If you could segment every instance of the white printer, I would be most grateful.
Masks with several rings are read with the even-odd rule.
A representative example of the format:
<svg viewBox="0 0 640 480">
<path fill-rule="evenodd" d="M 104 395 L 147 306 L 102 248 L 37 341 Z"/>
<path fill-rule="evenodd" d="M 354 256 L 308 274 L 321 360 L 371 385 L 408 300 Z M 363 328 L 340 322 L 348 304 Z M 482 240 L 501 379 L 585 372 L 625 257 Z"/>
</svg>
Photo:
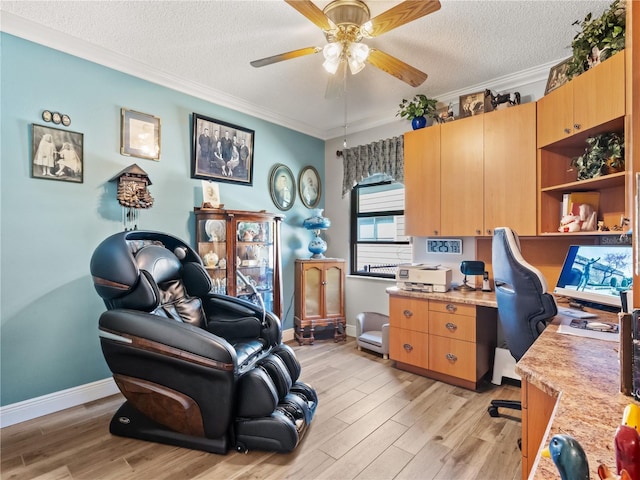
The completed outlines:
<svg viewBox="0 0 640 480">
<path fill-rule="evenodd" d="M 400 264 L 397 268 L 396 279 L 398 288 L 411 291 L 432 292 L 447 292 L 451 287 L 452 273 L 451 269 L 437 265 L 415 264 Z"/>
</svg>

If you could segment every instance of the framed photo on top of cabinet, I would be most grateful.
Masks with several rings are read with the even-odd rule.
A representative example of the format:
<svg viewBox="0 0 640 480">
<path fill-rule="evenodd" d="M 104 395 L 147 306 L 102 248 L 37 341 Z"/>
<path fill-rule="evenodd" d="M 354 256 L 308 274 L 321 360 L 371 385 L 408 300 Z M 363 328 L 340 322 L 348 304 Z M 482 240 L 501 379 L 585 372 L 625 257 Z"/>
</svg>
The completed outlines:
<svg viewBox="0 0 640 480">
<path fill-rule="evenodd" d="M 56 180 L 78 183 L 83 183 L 83 134 L 62 129 L 32 124 L 32 177 L 45 179 Z"/>
<path fill-rule="evenodd" d="M 569 79 L 567 73 L 570 61 L 572 57 L 569 57 L 551 68 L 545 90 L 545 95 L 559 87 L 565 84 Z"/>
<path fill-rule="evenodd" d="M 305 166 L 302 170 L 299 176 L 298 183 L 299 194 L 302 202 L 307 208 L 315 208 L 319 204 L 322 190 L 321 187 L 321 179 L 316 169 L 311 166 Z"/>
<path fill-rule="evenodd" d="M 243 127 L 193 113 L 192 126 L 192 138 L 191 161 L 192 167 L 191 178 L 205 179 L 251 186 L 253 181 L 253 174 L 254 131 Z"/>
<path fill-rule="evenodd" d="M 487 102 L 485 95 L 485 91 L 474 93 L 460 96 L 459 105 L 459 117 L 462 118 L 482 114 L 492 110 L 490 99 Z"/>
<path fill-rule="evenodd" d="M 161 129 L 160 118 L 155 116 L 122 108 L 121 111 L 121 147 L 120 152 L 122 155 L 155 160 L 160 160 L 160 143 Z"/>
<path fill-rule="evenodd" d="M 280 164 L 275 164 L 271 170 L 269 181 L 269 189 L 272 200 L 278 209 L 285 211 L 290 209 L 294 203 L 296 195 L 296 190 L 295 179 L 292 172 L 286 165 Z"/>
</svg>

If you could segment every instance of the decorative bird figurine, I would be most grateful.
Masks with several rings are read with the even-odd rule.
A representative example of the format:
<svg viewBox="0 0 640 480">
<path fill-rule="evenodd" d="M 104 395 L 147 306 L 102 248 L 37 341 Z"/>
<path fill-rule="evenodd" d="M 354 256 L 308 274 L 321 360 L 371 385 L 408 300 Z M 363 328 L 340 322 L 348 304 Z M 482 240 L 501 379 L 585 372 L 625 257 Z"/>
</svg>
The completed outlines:
<svg viewBox="0 0 640 480">
<path fill-rule="evenodd" d="M 640 480 L 640 433 L 638 433 L 640 418 L 640 410 L 637 405 L 631 404 L 625 408 L 623 415 L 622 423 L 616 430 L 614 439 L 614 443 L 616 459 L 616 467 L 619 475 L 624 469 L 627 471 L 631 480 Z"/>
<path fill-rule="evenodd" d="M 542 455 L 546 457 L 551 457 L 559 472 L 562 480 L 589 480 L 590 478 L 588 462 L 584 451 L 580 444 L 571 436 L 562 434 L 557 434 L 552 437 L 548 447 L 542 451 Z"/>
</svg>

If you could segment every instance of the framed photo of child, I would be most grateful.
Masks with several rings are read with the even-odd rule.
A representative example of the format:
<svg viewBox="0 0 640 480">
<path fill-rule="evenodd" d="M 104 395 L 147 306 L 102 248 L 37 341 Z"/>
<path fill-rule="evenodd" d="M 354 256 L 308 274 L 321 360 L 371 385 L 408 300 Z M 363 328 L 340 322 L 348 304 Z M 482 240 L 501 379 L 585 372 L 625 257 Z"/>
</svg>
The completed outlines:
<svg viewBox="0 0 640 480">
<path fill-rule="evenodd" d="M 40 125 L 32 124 L 31 134 L 32 156 L 31 177 L 36 178 L 77 183 L 83 183 L 83 133 L 74 132 Z"/>
</svg>

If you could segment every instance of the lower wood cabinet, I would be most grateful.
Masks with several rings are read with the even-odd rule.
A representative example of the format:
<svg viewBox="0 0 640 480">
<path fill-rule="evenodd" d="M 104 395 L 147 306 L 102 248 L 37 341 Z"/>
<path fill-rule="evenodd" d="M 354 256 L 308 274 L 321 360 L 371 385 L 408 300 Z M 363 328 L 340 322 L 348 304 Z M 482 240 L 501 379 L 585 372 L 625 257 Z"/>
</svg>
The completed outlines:
<svg viewBox="0 0 640 480">
<path fill-rule="evenodd" d="M 490 371 L 493 352 L 496 344 L 497 324 L 497 310 L 493 308 L 452 302 L 391 295 L 389 300 L 390 310 L 390 358 L 396 362 L 396 367 L 470 389 L 477 389 L 479 382 Z"/>
<path fill-rule="evenodd" d="M 344 289 L 345 269 L 345 263 L 344 259 L 328 258 L 320 259 L 296 259 L 295 264 L 295 300 L 294 323 L 294 336 L 300 344 L 312 344 L 315 339 L 314 333 L 316 326 L 334 326 L 334 340 L 346 340 Z"/>
<path fill-rule="evenodd" d="M 525 480 L 529 477 L 530 472 L 539 451 L 557 400 L 558 399 L 550 395 L 523 379 L 521 383 L 522 417 L 522 441 L 521 445 L 522 461 L 522 479 Z"/>
</svg>

